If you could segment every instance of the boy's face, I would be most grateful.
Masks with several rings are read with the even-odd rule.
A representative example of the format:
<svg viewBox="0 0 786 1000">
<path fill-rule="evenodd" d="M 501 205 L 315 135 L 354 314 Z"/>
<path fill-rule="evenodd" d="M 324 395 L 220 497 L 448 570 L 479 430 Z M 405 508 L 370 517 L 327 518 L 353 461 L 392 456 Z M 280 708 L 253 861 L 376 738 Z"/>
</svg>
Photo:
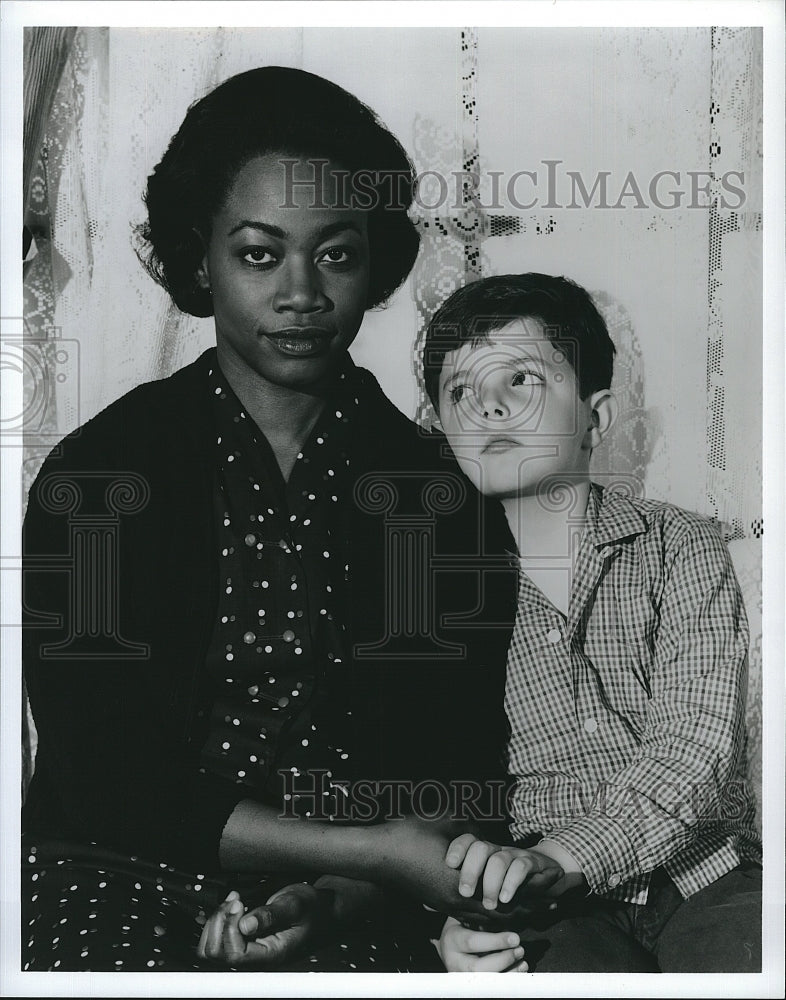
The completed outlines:
<svg viewBox="0 0 786 1000">
<path fill-rule="evenodd" d="M 591 400 L 580 400 L 575 371 L 559 347 L 549 340 L 539 320 L 521 317 L 489 335 L 489 342 L 473 346 L 469 343 L 446 355 L 439 381 L 439 413 L 442 426 L 461 468 L 482 493 L 501 499 L 535 495 L 546 476 L 571 480 L 588 472 L 591 445 L 589 432 L 593 419 Z"/>
</svg>

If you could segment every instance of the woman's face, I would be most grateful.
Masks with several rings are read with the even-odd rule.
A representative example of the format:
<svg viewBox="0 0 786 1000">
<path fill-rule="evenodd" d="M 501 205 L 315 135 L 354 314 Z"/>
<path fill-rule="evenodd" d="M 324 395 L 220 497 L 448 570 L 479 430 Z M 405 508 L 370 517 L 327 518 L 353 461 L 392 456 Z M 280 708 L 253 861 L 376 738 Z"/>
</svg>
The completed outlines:
<svg viewBox="0 0 786 1000">
<path fill-rule="evenodd" d="M 342 206 L 337 165 L 274 153 L 250 160 L 237 174 L 219 211 L 214 215 L 200 278 L 212 291 L 218 349 L 223 368 L 256 375 L 273 384 L 294 389 L 317 389 L 321 381 L 333 372 L 358 333 L 366 307 L 369 279 L 369 253 L 366 212 Z"/>
</svg>

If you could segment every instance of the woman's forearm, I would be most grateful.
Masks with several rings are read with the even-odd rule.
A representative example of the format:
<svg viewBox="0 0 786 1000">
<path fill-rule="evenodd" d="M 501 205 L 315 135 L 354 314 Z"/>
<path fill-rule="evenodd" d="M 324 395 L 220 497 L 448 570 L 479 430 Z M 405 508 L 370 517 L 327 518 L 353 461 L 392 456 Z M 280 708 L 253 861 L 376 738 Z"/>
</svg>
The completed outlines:
<svg viewBox="0 0 786 1000">
<path fill-rule="evenodd" d="M 238 872 L 269 872 L 298 870 L 318 874 L 330 873 L 360 880 L 373 878 L 384 862 L 384 851 L 378 850 L 378 837 L 372 827 L 354 827 L 307 819 L 284 818 L 272 807 L 250 800 L 243 800 L 235 808 L 225 826 L 218 854 L 223 869 Z"/>
<path fill-rule="evenodd" d="M 219 854 L 222 868 L 239 872 L 299 872 L 318 875 L 330 874 L 388 887 L 426 904 L 433 909 L 466 917 L 490 916 L 479 900 L 466 899 L 458 893 L 459 874 L 445 863 L 445 854 L 454 832 L 438 822 L 429 822 L 410 817 L 370 826 L 348 826 L 313 820 L 282 818 L 273 807 L 244 799 L 235 808 L 223 831 Z"/>
</svg>

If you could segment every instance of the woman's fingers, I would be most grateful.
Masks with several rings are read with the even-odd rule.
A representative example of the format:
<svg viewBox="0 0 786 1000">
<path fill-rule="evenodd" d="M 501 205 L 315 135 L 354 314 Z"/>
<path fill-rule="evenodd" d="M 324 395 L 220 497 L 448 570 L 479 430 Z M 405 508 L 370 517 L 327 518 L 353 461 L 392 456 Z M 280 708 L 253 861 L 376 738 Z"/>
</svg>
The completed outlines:
<svg viewBox="0 0 786 1000">
<path fill-rule="evenodd" d="M 223 958 L 231 965 L 240 965 L 246 957 L 248 946 L 248 940 L 241 931 L 239 925 L 244 913 L 244 908 L 240 899 L 236 899 L 228 904 L 223 925 L 222 940 Z"/>
<path fill-rule="evenodd" d="M 452 868 L 459 868 L 463 862 L 470 845 L 477 840 L 471 833 L 465 833 L 455 838 L 450 844 L 447 850 L 445 860 L 446 864 Z"/>
<path fill-rule="evenodd" d="M 310 935 L 310 915 L 307 911 L 309 906 L 315 903 L 316 895 L 310 887 L 298 887 L 296 892 L 289 886 L 270 898 L 266 905 L 255 910 L 252 915 L 257 922 L 253 938 L 249 941 L 246 964 L 274 965 L 290 961 L 302 951 Z"/>
<path fill-rule="evenodd" d="M 231 892 L 227 898 L 209 918 L 203 928 L 197 952 L 201 958 L 223 959 L 223 930 L 228 908 L 234 901 L 238 900 L 237 892 Z"/>
<path fill-rule="evenodd" d="M 556 865 L 543 871 L 532 874 L 529 879 L 529 884 L 534 892 L 542 892 L 550 887 L 560 880 L 564 874 L 563 869 Z"/>
<path fill-rule="evenodd" d="M 279 964 L 290 960 L 295 957 L 302 948 L 305 936 L 304 928 L 297 926 L 292 926 L 252 942 L 249 947 L 249 956 L 253 956 L 255 961 L 259 964 Z"/>
<path fill-rule="evenodd" d="M 200 941 L 199 952 L 202 956 L 221 960 L 234 967 L 274 964 L 288 957 L 295 944 L 294 938 L 300 933 L 296 923 L 301 913 L 301 902 L 297 896 L 282 892 L 270 898 L 268 903 L 245 913 L 243 905 L 236 893 L 232 893 L 212 916 L 205 927 Z"/>
<path fill-rule="evenodd" d="M 216 914 L 213 914 L 206 922 L 203 927 L 199 942 L 197 948 L 197 953 L 198 957 L 203 959 L 209 957 L 207 951 L 207 943 L 210 937 L 211 931 L 211 925 L 216 918 Z"/>
<path fill-rule="evenodd" d="M 244 916 L 239 924 L 243 933 L 259 938 L 284 930 L 294 925 L 302 918 L 302 901 L 299 895 L 285 888 L 272 895 L 265 905 L 256 908 Z"/>
<path fill-rule="evenodd" d="M 258 933 L 258 918 L 255 910 L 240 917 L 238 921 L 238 927 L 241 933 L 247 937 L 255 937 Z"/>
<path fill-rule="evenodd" d="M 317 893 L 310 886 L 298 884 L 286 887 L 270 897 L 266 904 L 244 913 L 243 903 L 236 892 L 232 892 L 207 921 L 203 929 L 198 948 L 198 956 L 222 961 L 236 968 L 280 963 L 289 960 L 301 950 L 313 929 L 314 914 L 309 907 L 316 907 Z"/>
<path fill-rule="evenodd" d="M 251 910 L 239 918 L 238 925 L 240 932 L 248 938 L 262 939 L 286 930 L 300 923 L 304 912 L 304 901 L 300 894 L 292 891 L 292 887 L 286 887 L 270 897 L 267 903 Z"/>
<path fill-rule="evenodd" d="M 459 891 L 461 895 L 468 898 L 474 896 L 478 881 L 483 871 L 489 855 L 498 848 L 484 841 L 476 840 L 468 847 L 461 869 Z"/>
</svg>

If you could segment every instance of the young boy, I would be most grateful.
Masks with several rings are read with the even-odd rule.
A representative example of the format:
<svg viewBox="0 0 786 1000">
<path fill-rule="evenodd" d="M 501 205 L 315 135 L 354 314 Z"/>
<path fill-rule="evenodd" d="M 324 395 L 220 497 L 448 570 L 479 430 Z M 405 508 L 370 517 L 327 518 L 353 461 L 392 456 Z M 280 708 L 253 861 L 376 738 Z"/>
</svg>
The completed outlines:
<svg viewBox="0 0 786 1000">
<path fill-rule="evenodd" d="M 752 798 L 746 782 L 744 718 L 748 633 L 741 597 L 725 545 L 712 521 L 669 505 L 635 498 L 590 482 L 590 456 L 613 424 L 617 406 L 610 388 L 615 350 L 603 320 L 586 291 L 564 278 L 522 273 L 481 280 L 458 290 L 436 313 L 428 330 L 424 354 L 425 383 L 450 445 L 465 473 L 481 492 L 501 501 L 518 553 L 520 599 L 509 652 L 505 705 L 511 730 L 508 752 L 511 839 L 517 847 L 500 847 L 465 834 L 451 843 L 445 862 L 461 871 L 461 893 L 480 893 L 488 910 L 506 910 L 513 897 L 531 903 L 544 896 L 543 919 L 516 924 L 529 966 L 541 971 L 759 971 L 760 965 L 761 858 Z M 448 971 L 516 969 L 510 932 L 477 932 L 448 918 L 438 948 Z M 561 868 L 565 875 L 545 894 L 536 875 Z"/>
</svg>

